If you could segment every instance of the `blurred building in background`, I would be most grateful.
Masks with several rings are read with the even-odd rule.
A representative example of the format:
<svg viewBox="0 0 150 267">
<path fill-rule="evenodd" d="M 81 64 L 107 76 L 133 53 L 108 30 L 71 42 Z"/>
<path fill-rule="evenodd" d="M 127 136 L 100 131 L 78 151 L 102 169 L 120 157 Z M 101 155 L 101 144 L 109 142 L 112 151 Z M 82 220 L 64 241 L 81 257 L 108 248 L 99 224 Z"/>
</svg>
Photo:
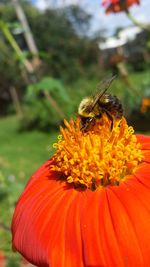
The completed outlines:
<svg viewBox="0 0 150 267">
<path fill-rule="evenodd" d="M 149 62 L 150 56 L 147 50 L 148 35 L 146 31 L 136 26 L 131 26 L 123 29 L 119 29 L 114 36 L 110 37 L 108 37 L 105 41 L 99 42 L 99 47 L 102 52 L 102 57 L 104 61 L 104 64 L 107 68 L 109 65 L 113 67 L 114 66 L 119 62 L 123 60 L 124 60 L 132 66 L 133 70 L 138 71 L 143 70 L 145 66 L 146 65 L 144 64 Z"/>
</svg>

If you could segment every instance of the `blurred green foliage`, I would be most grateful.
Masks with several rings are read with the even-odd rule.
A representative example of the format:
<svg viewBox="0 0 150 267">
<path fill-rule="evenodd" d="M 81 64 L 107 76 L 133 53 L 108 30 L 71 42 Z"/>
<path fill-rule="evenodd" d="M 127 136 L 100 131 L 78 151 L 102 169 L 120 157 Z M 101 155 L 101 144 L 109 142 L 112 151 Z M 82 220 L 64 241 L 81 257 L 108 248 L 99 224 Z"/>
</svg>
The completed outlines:
<svg viewBox="0 0 150 267">
<path fill-rule="evenodd" d="M 63 93 L 67 90 L 66 87 L 72 85 L 78 81 L 81 77 L 85 80 L 94 77 L 100 78 L 102 71 L 99 65 L 98 59 L 99 57 L 99 50 L 97 45 L 97 41 L 87 36 L 88 31 L 88 27 L 90 23 L 90 16 L 85 11 L 78 7 L 72 6 L 62 9 L 49 9 L 43 12 L 34 7 L 27 1 L 21 1 L 23 7 L 33 34 L 35 41 L 39 51 L 39 55 L 42 63 L 41 66 L 36 73 L 30 74 L 26 73 L 22 63 L 5 37 L 2 31 L 0 31 L 0 57 L 1 61 L 0 72 L 1 77 L 0 84 L 0 96 L 1 114 L 10 113 L 12 101 L 10 93 L 10 87 L 14 85 L 22 102 L 24 102 L 28 93 L 28 85 L 35 83 L 35 88 L 37 83 L 44 77 L 52 77 L 59 80 L 59 83 L 65 84 Z M 30 60 L 32 59 L 32 56 L 28 50 L 20 23 L 18 22 L 15 11 L 12 5 L 7 0 L 7 4 L 0 5 L 0 15 L 1 19 L 9 28 L 9 29 L 22 51 L 22 55 Z M 34 115 L 30 117 L 30 121 L 36 120 L 38 109 L 42 112 L 41 116 L 45 121 L 50 108 L 47 108 L 47 101 L 38 97 L 39 102 L 35 106 L 35 110 L 24 115 L 27 117 L 29 113 Z M 53 98 L 60 104 L 61 100 L 59 94 Z M 56 125 L 58 125 L 59 120 L 55 114 L 51 125 L 54 125 L 53 121 L 56 119 Z M 64 97 L 62 92 L 62 104 L 65 108 L 64 101 Z M 37 126 L 44 129 L 46 127 L 37 123 Z M 62 112 L 68 113 L 68 108 Z M 34 110 L 34 105 L 31 106 Z M 28 123 L 26 123 L 27 127 L 28 129 Z"/>
<path fill-rule="evenodd" d="M 58 127 L 63 117 L 57 111 L 48 100 L 44 93 L 46 91 L 50 94 L 51 98 L 60 106 L 63 114 L 68 117 L 77 111 L 77 107 L 80 101 L 84 96 L 93 94 L 100 80 L 107 75 L 100 63 L 100 52 L 98 48 L 98 39 L 93 37 L 88 37 L 88 29 L 90 25 L 90 15 L 80 8 L 74 6 L 70 6 L 63 9 L 49 9 L 43 12 L 40 11 L 34 7 L 27 1 L 21 1 L 33 34 L 36 43 L 39 50 L 39 55 L 42 62 L 41 66 L 36 73 L 31 74 L 27 74 L 10 45 L 1 32 L 0 37 L 0 46 L 1 50 L 0 57 L 1 61 L 0 72 L 1 77 L 0 84 L 0 98 L 2 95 L 1 108 L 1 114 L 12 111 L 12 102 L 10 94 L 10 86 L 15 86 L 22 105 L 24 115 L 21 124 L 21 129 L 31 129 L 38 128 L 42 130 L 47 130 L 53 127 Z M 140 109 L 141 100 L 150 84 L 150 80 L 148 76 L 143 80 L 137 78 L 144 76 L 146 71 L 144 67 L 143 72 L 132 73 L 131 66 L 128 66 L 131 74 L 130 79 L 137 89 L 137 91 L 133 91 L 120 81 L 116 83 L 116 89 L 111 89 L 124 103 L 126 114 L 128 117 L 134 111 L 135 107 Z M 6 4 L 0 6 L 0 11 L 1 19 L 9 25 L 9 28 L 25 56 L 31 61 L 32 57 L 28 50 L 20 24 L 18 22 L 13 6 Z M 126 103 L 128 103 L 128 107 L 126 109 Z M 113 71 L 109 68 L 109 72 Z M 145 81 L 147 85 L 144 85 Z"/>
<path fill-rule="evenodd" d="M 21 258 L 18 254 L 13 252 L 11 246 L 11 234 L 10 230 L 12 217 L 14 208 L 17 200 L 23 189 L 27 180 L 38 167 L 47 159 L 54 153 L 52 145 L 57 139 L 57 132 L 51 132 L 48 134 L 36 131 L 28 132 L 18 132 L 19 123 L 16 117 L 9 117 L 0 120 L 0 145 L 1 149 L 0 154 L 0 250 L 4 251 L 7 258 L 8 263 L 8 267 L 17 267 Z"/>
<path fill-rule="evenodd" d="M 63 85 L 60 81 L 50 77 L 43 77 L 39 82 L 32 84 L 27 87 L 26 92 L 24 99 L 24 116 L 21 122 L 21 129 L 30 129 L 37 128 L 41 130 L 45 130 L 49 131 L 52 128 L 58 127 L 66 114 L 67 118 L 72 112 L 72 107 L 70 104 L 70 99 L 68 94 Z"/>
<path fill-rule="evenodd" d="M 53 10 L 49 9 L 44 12 L 41 12 L 37 9 L 28 3 L 29 2 L 24 1 L 23 7 L 25 12 L 36 42 L 41 58 L 44 59 L 41 72 L 45 75 L 51 75 L 56 78 L 60 78 L 66 81 L 72 82 L 76 80 L 79 75 L 88 75 L 88 70 L 91 69 L 91 65 L 95 66 L 95 71 L 97 70 L 96 66 L 98 62 L 98 57 L 99 51 L 97 44 L 94 40 L 87 37 L 86 34 L 81 35 L 81 29 L 87 34 L 87 28 L 90 22 L 90 16 L 83 10 L 79 8 L 72 6 L 62 9 L 55 9 Z M 23 33 L 17 34 L 16 30 L 19 26 L 16 25 L 17 20 L 15 12 L 12 5 L 7 5 L 2 5 L 0 8 L 0 13 L 1 19 L 9 24 L 13 33 L 15 38 L 23 51 L 27 51 L 27 47 L 25 43 Z M 10 57 L 11 60 L 11 54 Z"/>
</svg>

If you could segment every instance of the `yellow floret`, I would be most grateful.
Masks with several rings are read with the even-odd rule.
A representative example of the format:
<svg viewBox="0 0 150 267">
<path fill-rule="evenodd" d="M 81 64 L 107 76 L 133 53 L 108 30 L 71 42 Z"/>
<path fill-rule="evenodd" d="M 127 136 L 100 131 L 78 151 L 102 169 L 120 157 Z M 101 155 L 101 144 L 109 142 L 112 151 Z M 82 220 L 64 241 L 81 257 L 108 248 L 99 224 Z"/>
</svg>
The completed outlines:
<svg viewBox="0 0 150 267">
<path fill-rule="evenodd" d="M 80 119 L 78 118 L 74 121 L 70 118 L 70 122 L 64 121 L 66 128 L 61 128 L 60 130 L 62 135 L 59 137 L 58 142 L 53 145 L 57 150 L 53 157 L 53 161 L 52 170 L 57 171 L 64 174 L 68 183 L 72 183 L 76 186 L 84 185 L 87 188 L 94 190 L 99 187 L 104 187 L 110 185 L 117 185 L 128 175 L 132 174 L 143 158 L 139 143 L 137 141 L 133 128 L 128 126 L 124 117 L 120 120 L 115 120 L 112 132 L 110 129 L 110 122 L 107 116 L 104 115 L 101 119 L 97 121 L 91 130 L 84 132 L 80 130 Z"/>
</svg>

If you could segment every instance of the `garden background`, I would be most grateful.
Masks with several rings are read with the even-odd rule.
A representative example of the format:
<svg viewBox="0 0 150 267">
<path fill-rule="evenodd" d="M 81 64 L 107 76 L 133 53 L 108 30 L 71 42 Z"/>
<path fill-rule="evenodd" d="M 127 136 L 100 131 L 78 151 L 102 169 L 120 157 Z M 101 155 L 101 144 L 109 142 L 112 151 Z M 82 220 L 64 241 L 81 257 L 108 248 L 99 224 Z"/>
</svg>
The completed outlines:
<svg viewBox="0 0 150 267">
<path fill-rule="evenodd" d="M 137 132 L 143 132 L 148 135 L 150 131 L 150 27 L 146 15 L 150 10 L 150 4 L 145 0 L 141 1 L 141 5 L 133 6 L 139 1 L 132 1 L 131 5 L 126 7 L 130 9 L 121 11 L 112 5 L 105 14 L 105 1 L 103 1 L 104 7 L 97 0 L 69 1 L 62 1 L 42 0 L 38 1 L 24 0 L 0 0 L 0 7 L 0 267 L 6 266 L 11 267 L 23 266 L 25 263 L 19 254 L 12 252 L 10 226 L 15 204 L 29 177 L 40 165 L 54 153 L 52 145 L 57 139 L 59 131 L 59 125 L 63 125 L 63 119 L 76 115 L 80 101 L 84 96 L 93 95 L 100 81 L 110 75 L 117 75 L 109 91 L 120 99 L 123 104 L 125 115 L 129 124 L 133 125 Z M 135 16 L 140 12 L 141 16 Z"/>
</svg>

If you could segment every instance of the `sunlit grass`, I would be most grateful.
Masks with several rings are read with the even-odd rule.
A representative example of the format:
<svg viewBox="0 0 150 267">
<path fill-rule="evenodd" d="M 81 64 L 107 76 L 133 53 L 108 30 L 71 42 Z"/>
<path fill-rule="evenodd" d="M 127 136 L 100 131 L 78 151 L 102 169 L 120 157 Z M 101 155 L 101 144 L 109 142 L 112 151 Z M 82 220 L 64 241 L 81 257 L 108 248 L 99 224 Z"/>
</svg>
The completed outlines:
<svg viewBox="0 0 150 267">
<path fill-rule="evenodd" d="M 10 228 L 11 224 L 11 220 L 15 204 L 27 181 L 34 171 L 47 159 L 53 154 L 52 145 L 57 139 L 57 132 L 42 133 L 37 131 L 27 132 L 18 132 L 18 121 L 16 117 L 7 117 L 0 120 L 0 186 L 1 190 L 0 191 L 0 250 L 4 250 L 7 256 L 9 263 L 8 262 L 9 267 L 14 266 L 19 266 L 12 264 L 17 264 L 17 259 L 20 255 L 12 253 L 11 244 L 11 232 L 4 227 Z"/>
<path fill-rule="evenodd" d="M 6 177 L 10 176 L 14 176 L 18 179 L 24 181 L 43 163 L 47 159 L 48 159 L 53 152 L 51 144 L 56 140 L 57 136 L 57 132 L 44 133 L 36 131 L 28 132 L 18 132 L 18 122 L 16 117 L 8 117 L 0 120 L 0 165 L 2 174 Z"/>
</svg>

